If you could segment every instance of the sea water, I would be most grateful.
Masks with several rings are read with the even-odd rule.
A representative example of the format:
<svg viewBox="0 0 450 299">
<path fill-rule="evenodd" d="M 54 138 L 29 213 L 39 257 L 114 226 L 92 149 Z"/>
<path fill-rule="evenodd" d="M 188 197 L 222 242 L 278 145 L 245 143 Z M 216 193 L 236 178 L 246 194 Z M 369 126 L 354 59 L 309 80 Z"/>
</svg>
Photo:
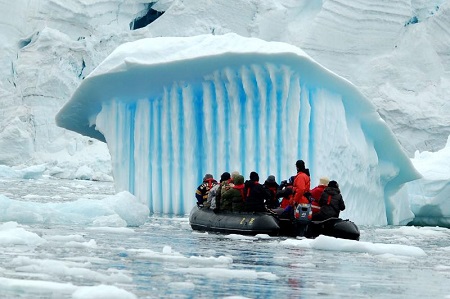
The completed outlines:
<svg viewBox="0 0 450 299">
<path fill-rule="evenodd" d="M 183 217 L 174 217 L 162 215 L 151 215 L 143 226 L 134 228 L 100 227 L 60 223 L 56 225 L 30 223 L 19 226 L 45 239 L 46 243 L 34 246 L 16 244 L 12 246 L 0 241 L 0 298 L 73 298 L 73 289 L 84 286 L 114 286 L 139 298 L 266 298 L 450 298 L 450 230 L 443 228 L 386 227 L 361 227 L 361 241 L 349 241 L 348 250 L 339 243 L 339 249 L 328 246 L 305 246 L 302 240 L 260 235 L 255 237 L 196 232 L 191 229 L 187 215 Z M 12 199 L 38 203 L 74 201 L 81 197 L 99 200 L 114 193 L 113 183 L 100 182 L 41 179 L 37 180 L 0 180 L 0 193 Z M 403 254 L 394 248 L 398 245 L 422 249 L 426 255 Z M 394 246 L 392 252 L 380 252 L 376 246 Z"/>
</svg>

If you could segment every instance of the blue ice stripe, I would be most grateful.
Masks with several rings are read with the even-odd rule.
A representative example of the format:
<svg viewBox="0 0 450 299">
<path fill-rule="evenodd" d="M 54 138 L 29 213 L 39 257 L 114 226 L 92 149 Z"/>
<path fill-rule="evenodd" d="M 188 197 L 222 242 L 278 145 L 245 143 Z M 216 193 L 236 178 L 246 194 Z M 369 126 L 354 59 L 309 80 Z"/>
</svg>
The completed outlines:
<svg viewBox="0 0 450 299">
<path fill-rule="evenodd" d="M 136 103 L 134 102 L 129 104 L 128 105 L 128 109 L 126 109 L 129 118 L 127 122 L 130 124 L 129 131 L 129 138 L 128 142 L 129 146 L 129 170 L 130 168 L 129 175 L 129 189 L 131 193 L 135 194 L 135 159 L 134 160 L 135 154 L 134 156 L 135 146 L 134 138 L 135 130 L 135 123 Z"/>
<path fill-rule="evenodd" d="M 195 145 L 195 150 L 196 156 L 195 161 L 198 166 L 197 171 L 197 181 L 201 181 L 203 177 L 204 173 L 205 165 L 204 160 L 205 162 L 204 147 L 204 122 L 203 99 L 203 95 L 201 90 L 194 90 L 194 103 L 193 107 L 196 108 L 195 113 L 196 118 L 194 121 L 195 123 L 197 142 Z"/>
<path fill-rule="evenodd" d="M 173 115 L 172 114 L 172 105 L 169 101 L 168 107 L 166 112 L 167 126 L 167 134 L 167 143 L 169 151 L 168 156 L 168 160 L 169 166 L 168 164 L 169 172 L 170 176 L 172 176 L 174 168 L 174 163 L 173 142 L 172 119 Z M 167 196 L 169 203 L 168 210 L 167 212 L 171 214 L 173 213 L 173 188 L 168 188 L 168 192 Z M 168 89 L 167 96 L 168 97 L 164 100 L 170 101 L 170 95 L 171 97 L 170 89 Z"/>
<path fill-rule="evenodd" d="M 315 114 L 312 112 L 316 111 L 315 108 L 315 102 L 313 99 L 313 93 L 310 89 L 309 92 L 309 96 L 308 98 L 310 107 L 311 107 L 310 111 L 309 132 L 308 153 L 308 160 L 310 167 L 310 172 L 311 177 L 313 177 L 313 170 L 315 168 L 310 166 L 316 165 L 314 163 L 314 158 L 316 155 L 314 154 L 315 146 L 315 140 L 313 140 L 315 135 Z"/>
<path fill-rule="evenodd" d="M 180 163 L 183 161 L 183 154 L 185 150 L 184 129 L 184 122 L 185 122 L 182 90 L 178 86 L 177 91 L 177 97 L 178 111 L 179 115 L 178 116 L 178 133 L 179 131 L 178 138 L 179 138 L 178 143 L 179 149 L 180 147 L 178 161 L 180 161 L 179 166 L 179 174 L 178 172 L 179 180 L 179 190 L 180 198 L 178 199 L 179 205 L 179 213 L 184 210 L 184 199 L 183 201 L 184 193 L 184 179 L 183 175 L 184 171 L 184 163 Z"/>
<path fill-rule="evenodd" d="M 230 168 L 230 158 L 231 160 L 230 151 L 231 144 L 230 142 L 231 138 L 230 129 L 231 122 L 230 113 L 230 101 L 226 87 L 224 82 L 223 80 L 217 84 L 222 84 L 221 90 L 223 91 L 222 97 L 223 103 L 224 111 L 222 111 L 223 116 L 221 120 L 222 121 L 223 121 L 224 126 L 225 144 L 221 146 L 225 146 L 225 157 L 220 157 L 225 160 L 225 167 L 224 171 L 228 171 L 228 172 L 232 171 Z"/>
<path fill-rule="evenodd" d="M 238 95 L 239 99 L 238 100 L 240 109 L 239 130 L 239 136 L 240 144 L 239 155 L 241 163 L 243 174 L 247 174 L 247 165 L 246 160 L 250 157 L 249 155 L 254 153 L 247 153 L 246 148 L 246 144 L 247 144 L 246 140 L 247 132 L 247 118 L 251 117 L 247 114 L 245 109 L 247 100 L 244 89 L 242 84 L 242 80 L 237 80 L 237 78 L 233 79 L 237 81 L 238 89 Z"/>
<path fill-rule="evenodd" d="M 212 128 L 211 132 L 212 136 L 212 159 L 213 159 L 212 163 L 213 173 L 217 175 L 218 169 L 218 141 L 217 143 L 218 131 L 217 124 L 219 116 L 218 109 L 218 104 L 214 86 L 210 81 L 207 87 L 209 89 L 211 97 L 212 121 Z M 222 144 L 219 146 L 223 146 Z"/>
<path fill-rule="evenodd" d="M 282 93 L 279 89 L 284 85 L 280 81 L 280 76 L 277 75 L 275 79 L 275 84 L 276 92 L 275 90 L 276 100 L 275 98 L 276 104 L 276 130 L 277 134 L 276 141 L 276 163 L 277 167 L 276 171 L 279 177 L 281 176 L 282 155 L 284 144 L 282 144 L 282 134 L 284 134 L 282 129 L 283 105 Z M 286 114 L 289 108 L 286 102 L 285 105 Z"/>
<path fill-rule="evenodd" d="M 148 106 L 149 110 L 149 136 L 148 138 L 149 142 L 149 159 L 148 163 L 149 179 L 148 185 L 150 190 L 150 192 L 148 192 L 149 197 L 148 200 L 148 204 L 150 212 L 151 213 L 155 212 L 154 211 L 154 200 L 153 196 L 154 192 L 152 189 L 153 184 L 152 183 L 154 179 L 153 174 L 153 164 L 154 160 L 153 157 L 155 152 L 153 138 L 154 138 L 153 133 L 154 111 L 152 103 L 152 99 L 148 98 L 149 104 Z"/>
<path fill-rule="evenodd" d="M 297 158 L 295 159 L 300 159 L 304 160 L 304 157 L 302 157 L 302 142 L 303 144 L 302 135 L 303 135 L 302 130 L 302 123 L 304 115 L 304 105 L 303 101 L 304 97 L 303 95 L 304 91 L 302 88 L 299 102 L 300 100 L 300 111 L 298 116 L 299 118 L 297 131 L 298 133 L 297 138 L 298 142 L 297 151 Z"/>
<path fill-rule="evenodd" d="M 260 136 L 260 132 L 261 128 L 260 129 L 261 111 L 261 100 L 259 94 L 255 89 L 257 85 L 256 82 L 256 78 L 253 72 L 249 72 L 251 77 L 247 80 L 252 82 L 251 86 L 250 95 L 253 102 L 252 105 L 252 109 L 254 125 L 254 132 L 253 132 L 255 147 L 255 153 L 251 153 L 250 155 L 254 155 L 256 162 L 256 167 L 255 171 L 260 174 L 261 168 L 261 158 L 264 159 L 264 157 L 261 157 Z"/>
<path fill-rule="evenodd" d="M 157 171 L 158 175 L 158 180 L 159 208 L 162 209 L 163 205 L 163 196 L 164 198 L 163 190 L 163 183 L 162 160 L 162 150 L 163 150 L 161 141 L 160 143 L 159 141 L 156 145 L 157 151 L 157 163 L 158 167 Z M 163 131 L 162 122 L 162 107 L 161 98 L 159 98 L 155 101 L 156 109 L 156 140 L 160 141 L 162 140 L 162 129 Z"/>
</svg>

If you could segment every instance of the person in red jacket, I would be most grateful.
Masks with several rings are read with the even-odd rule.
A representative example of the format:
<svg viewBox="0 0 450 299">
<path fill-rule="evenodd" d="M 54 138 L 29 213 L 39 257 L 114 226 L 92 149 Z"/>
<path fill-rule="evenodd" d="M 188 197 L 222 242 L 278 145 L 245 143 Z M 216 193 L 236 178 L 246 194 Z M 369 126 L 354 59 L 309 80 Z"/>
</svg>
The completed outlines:
<svg viewBox="0 0 450 299">
<path fill-rule="evenodd" d="M 296 162 L 297 174 L 293 183 L 293 188 L 294 194 L 293 198 L 294 202 L 294 205 L 301 204 L 307 204 L 309 203 L 309 199 L 305 196 L 305 193 L 310 191 L 310 183 L 309 170 L 305 168 L 305 164 L 303 160 L 299 160 Z"/>
<path fill-rule="evenodd" d="M 312 213 L 313 215 L 319 212 L 320 208 L 319 201 L 324 190 L 327 186 L 330 180 L 326 177 L 321 177 L 319 180 L 319 185 L 314 188 L 310 191 L 311 197 L 312 202 L 311 203 Z"/>
<path fill-rule="evenodd" d="M 338 183 L 333 180 L 328 183 L 328 186 L 324 190 L 319 201 L 320 207 L 320 212 L 314 215 L 312 219 L 314 221 L 320 221 L 325 220 L 331 218 L 339 218 L 340 211 L 345 210 L 345 204 L 342 197 L 339 187 Z"/>
</svg>

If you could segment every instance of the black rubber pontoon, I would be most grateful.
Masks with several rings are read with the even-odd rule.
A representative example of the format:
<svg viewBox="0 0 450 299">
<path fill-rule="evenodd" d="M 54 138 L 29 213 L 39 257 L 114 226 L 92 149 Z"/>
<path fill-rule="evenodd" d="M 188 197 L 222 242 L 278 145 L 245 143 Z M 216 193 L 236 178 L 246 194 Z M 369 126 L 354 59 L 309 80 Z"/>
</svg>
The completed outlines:
<svg viewBox="0 0 450 299">
<path fill-rule="evenodd" d="M 309 220 L 309 213 L 310 207 L 299 211 L 298 218 L 284 218 L 274 212 L 258 212 L 231 212 L 225 211 L 215 212 L 208 208 L 195 206 L 190 213 L 189 221 L 193 230 L 231 234 L 254 235 L 261 234 L 267 234 L 271 236 L 303 237 L 310 238 L 315 238 L 320 235 L 324 235 L 339 238 L 354 240 L 359 240 L 360 234 L 358 227 L 351 221 L 338 218 L 332 218 L 322 221 L 313 221 Z"/>
<path fill-rule="evenodd" d="M 320 235 L 324 235 L 342 239 L 359 240 L 360 236 L 360 232 L 357 226 L 351 221 L 347 219 L 345 220 L 338 218 L 332 218 L 322 221 L 312 221 L 308 224 L 308 228 L 305 233 L 305 237 L 311 238 L 315 238 Z"/>
<path fill-rule="evenodd" d="M 276 219 L 269 213 L 234 212 L 220 211 L 216 213 L 210 209 L 205 207 L 201 208 L 195 206 L 190 213 L 189 221 L 192 229 L 200 231 L 206 231 L 230 234 L 255 235 L 258 234 L 267 234 L 273 236 L 279 235 L 280 228 Z"/>
</svg>

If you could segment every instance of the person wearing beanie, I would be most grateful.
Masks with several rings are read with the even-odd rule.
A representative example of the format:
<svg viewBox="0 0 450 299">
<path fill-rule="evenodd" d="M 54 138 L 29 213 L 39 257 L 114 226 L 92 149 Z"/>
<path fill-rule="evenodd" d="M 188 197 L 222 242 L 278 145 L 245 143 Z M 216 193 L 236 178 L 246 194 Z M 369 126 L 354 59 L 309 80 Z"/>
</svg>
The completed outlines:
<svg viewBox="0 0 450 299">
<path fill-rule="evenodd" d="M 223 182 L 228 180 L 232 177 L 231 176 L 229 172 L 225 172 L 221 175 L 220 182 Z"/>
<path fill-rule="evenodd" d="M 196 190 L 195 196 L 197 200 L 197 206 L 202 207 L 204 202 L 206 203 L 208 196 L 208 194 L 212 187 L 218 183 L 213 177 L 211 174 L 208 173 L 204 176 L 202 184 L 199 185 Z"/>
<path fill-rule="evenodd" d="M 293 187 L 294 195 L 293 194 L 294 205 L 300 204 L 309 203 L 309 199 L 304 194 L 310 191 L 310 183 L 309 170 L 306 169 L 305 164 L 303 160 L 298 160 L 296 163 L 297 174 L 295 178 L 293 183 Z"/>
<path fill-rule="evenodd" d="M 230 180 L 231 176 L 229 172 L 225 172 L 221 175 L 220 182 L 220 183 L 213 186 L 210 190 L 208 194 L 207 201 L 205 205 L 207 207 L 214 210 L 216 212 L 221 209 L 220 208 L 221 190 L 224 183 Z"/>
<path fill-rule="evenodd" d="M 221 190 L 221 196 L 227 191 L 233 187 L 234 187 L 234 183 L 233 182 L 234 178 L 238 175 L 240 175 L 238 171 L 233 171 L 228 179 L 224 180 L 223 181 L 221 184 L 222 185 Z M 231 210 L 231 205 L 230 208 Z"/>
<path fill-rule="evenodd" d="M 259 177 L 258 173 L 254 172 L 251 172 L 250 175 L 250 180 L 255 182 L 259 182 Z"/>
<path fill-rule="evenodd" d="M 311 197 L 311 205 L 312 213 L 313 215 L 319 212 L 320 208 L 319 201 L 324 190 L 327 186 L 330 180 L 326 177 L 321 177 L 319 180 L 319 184 L 314 188 L 310 191 Z"/>
<path fill-rule="evenodd" d="M 270 193 L 271 196 L 269 201 L 266 203 L 267 207 L 267 208 L 272 209 L 278 208 L 280 206 L 280 202 L 278 201 L 277 192 L 280 187 L 278 183 L 277 183 L 274 175 L 269 175 L 263 185 Z"/>
<path fill-rule="evenodd" d="M 324 190 L 319 200 L 320 210 L 317 214 L 313 215 L 312 220 L 318 221 L 325 220 L 331 218 L 339 218 L 340 211 L 345 210 L 345 204 L 342 197 L 339 187 L 338 183 L 332 179 Z"/>
<path fill-rule="evenodd" d="M 297 160 L 295 165 L 297 169 L 297 171 L 304 171 L 306 169 L 305 166 L 305 162 L 302 160 Z"/>
<path fill-rule="evenodd" d="M 237 177 L 235 176 L 240 175 L 239 171 L 233 171 L 231 174 L 231 178 L 234 179 L 234 177 Z"/>
<path fill-rule="evenodd" d="M 265 204 L 271 200 L 271 196 L 270 192 L 259 183 L 259 174 L 254 171 L 250 173 L 250 180 L 245 182 L 245 207 L 247 211 L 252 212 L 263 212 L 267 210 Z"/>
</svg>

